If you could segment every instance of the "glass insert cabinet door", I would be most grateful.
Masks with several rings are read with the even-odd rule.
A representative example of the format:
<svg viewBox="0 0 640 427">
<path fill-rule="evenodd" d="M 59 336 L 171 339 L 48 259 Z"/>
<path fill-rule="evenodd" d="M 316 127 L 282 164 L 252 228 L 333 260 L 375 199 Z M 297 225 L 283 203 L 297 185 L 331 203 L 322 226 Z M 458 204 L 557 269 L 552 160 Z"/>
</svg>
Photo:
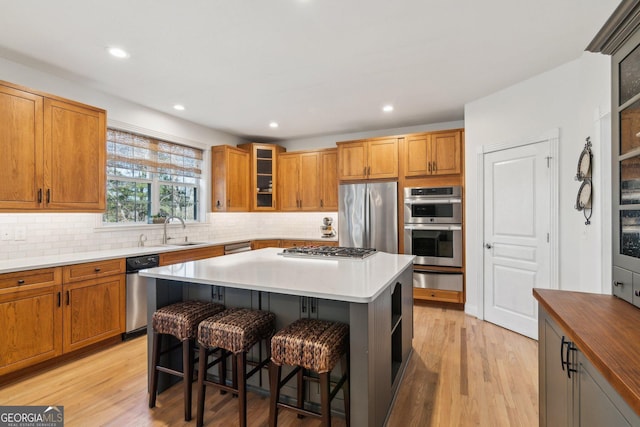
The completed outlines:
<svg viewBox="0 0 640 427">
<path fill-rule="evenodd" d="M 614 183 L 613 202 L 614 228 L 614 246 L 613 251 L 614 265 L 640 273 L 640 35 L 635 35 L 636 42 L 615 54 L 612 61 L 613 71 L 613 94 L 614 124 L 614 142 L 612 146 L 612 154 Z"/>
</svg>

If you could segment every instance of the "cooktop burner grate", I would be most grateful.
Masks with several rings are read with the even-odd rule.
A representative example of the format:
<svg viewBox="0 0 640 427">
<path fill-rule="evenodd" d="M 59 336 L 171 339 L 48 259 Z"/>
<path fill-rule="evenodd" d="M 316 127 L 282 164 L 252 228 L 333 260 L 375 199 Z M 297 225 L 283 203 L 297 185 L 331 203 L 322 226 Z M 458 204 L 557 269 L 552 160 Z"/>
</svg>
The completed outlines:
<svg viewBox="0 0 640 427">
<path fill-rule="evenodd" d="M 376 253 L 376 249 L 366 248 L 340 247 L 332 246 L 299 246 L 297 247 L 286 248 L 279 254 L 284 256 L 291 257 L 325 258 L 346 258 L 363 259 Z"/>
</svg>

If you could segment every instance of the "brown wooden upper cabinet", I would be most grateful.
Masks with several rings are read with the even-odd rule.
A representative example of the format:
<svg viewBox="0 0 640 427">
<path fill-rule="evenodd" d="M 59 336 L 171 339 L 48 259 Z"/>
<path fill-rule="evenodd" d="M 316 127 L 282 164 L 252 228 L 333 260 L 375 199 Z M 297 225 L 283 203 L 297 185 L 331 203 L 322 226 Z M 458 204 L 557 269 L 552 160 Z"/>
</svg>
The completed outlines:
<svg viewBox="0 0 640 427">
<path fill-rule="evenodd" d="M 328 149 L 326 150 L 285 153 L 279 154 L 278 165 L 278 186 L 279 208 L 283 211 L 312 211 L 333 210 L 337 209 L 337 182 L 336 177 L 337 163 L 337 149 Z"/>
<path fill-rule="evenodd" d="M 405 176 L 410 177 L 432 175 L 441 175 L 460 174 L 462 170 L 461 165 L 462 154 L 461 149 L 461 130 L 456 131 L 438 132 L 407 135 L 405 141 Z"/>
<path fill-rule="evenodd" d="M 398 137 L 392 137 L 390 138 L 378 138 L 365 140 L 346 142 L 338 142 L 338 175 L 340 181 L 357 180 L 382 179 L 398 178 Z"/>
<path fill-rule="evenodd" d="M 0 211 L 17 211 L 40 210 L 96 212 L 104 211 L 106 203 L 105 195 L 106 151 L 106 111 L 39 92 L 27 88 L 0 81 L 0 182 Z"/>
<path fill-rule="evenodd" d="M 282 147 L 277 145 L 269 144 L 248 143 L 237 146 L 250 152 L 250 180 L 251 210 L 258 211 L 273 211 L 277 209 L 277 160 L 278 154 L 286 150 Z"/>
<path fill-rule="evenodd" d="M 212 147 L 212 212 L 228 212 L 249 211 L 250 207 L 250 155 L 248 151 L 238 148 L 226 145 Z"/>
<path fill-rule="evenodd" d="M 328 149 L 320 152 L 321 176 L 320 201 L 320 209 L 326 211 L 338 211 L 338 172 L 337 149 Z"/>
</svg>

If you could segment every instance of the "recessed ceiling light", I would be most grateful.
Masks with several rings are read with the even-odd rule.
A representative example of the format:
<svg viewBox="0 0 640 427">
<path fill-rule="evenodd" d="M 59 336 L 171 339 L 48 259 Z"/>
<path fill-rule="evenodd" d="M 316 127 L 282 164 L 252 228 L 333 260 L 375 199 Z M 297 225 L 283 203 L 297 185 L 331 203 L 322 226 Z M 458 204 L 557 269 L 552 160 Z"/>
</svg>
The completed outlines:
<svg viewBox="0 0 640 427">
<path fill-rule="evenodd" d="M 108 52 L 113 56 L 117 58 L 127 58 L 130 56 L 129 53 L 122 49 L 117 47 L 111 47 L 107 48 Z"/>
<path fill-rule="evenodd" d="M 269 123 L 269 126 L 272 128 L 278 128 L 278 126 L 279 126 L 277 122 L 273 121 Z"/>
<path fill-rule="evenodd" d="M 385 112 L 392 112 L 394 109 L 395 108 L 391 105 L 386 105 L 381 109 Z"/>
<path fill-rule="evenodd" d="M 180 104 L 175 104 L 173 107 L 174 109 L 179 111 L 183 111 L 185 110 L 185 106 Z"/>
</svg>

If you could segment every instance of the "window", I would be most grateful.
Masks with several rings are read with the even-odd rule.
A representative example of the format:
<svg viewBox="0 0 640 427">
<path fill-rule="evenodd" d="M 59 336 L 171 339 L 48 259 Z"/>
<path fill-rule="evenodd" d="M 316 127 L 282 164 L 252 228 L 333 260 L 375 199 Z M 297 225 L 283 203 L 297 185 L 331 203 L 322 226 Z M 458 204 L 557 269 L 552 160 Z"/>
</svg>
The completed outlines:
<svg viewBox="0 0 640 427">
<path fill-rule="evenodd" d="M 199 220 L 198 216 L 200 200 L 200 186 L 203 151 L 199 149 L 115 129 L 108 129 L 107 136 L 107 207 L 103 217 L 103 223 L 147 224 L 153 222 L 154 217 L 176 216 L 193 221 Z"/>
</svg>

